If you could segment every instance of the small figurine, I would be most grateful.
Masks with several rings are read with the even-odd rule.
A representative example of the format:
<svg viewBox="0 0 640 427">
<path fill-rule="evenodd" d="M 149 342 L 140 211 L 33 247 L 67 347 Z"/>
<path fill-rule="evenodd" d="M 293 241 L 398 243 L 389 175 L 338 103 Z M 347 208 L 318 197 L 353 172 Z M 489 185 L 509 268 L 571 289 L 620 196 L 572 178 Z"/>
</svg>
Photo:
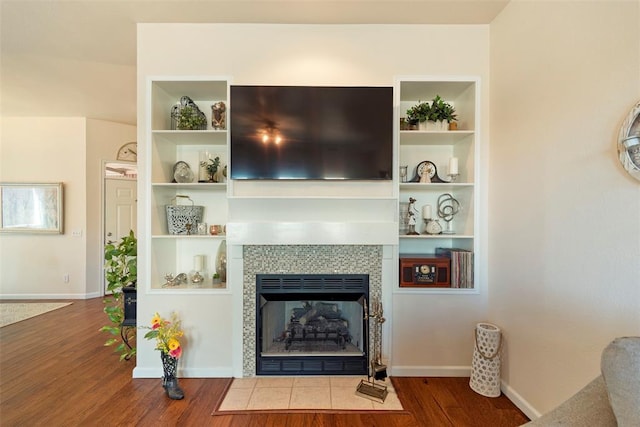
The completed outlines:
<svg viewBox="0 0 640 427">
<path fill-rule="evenodd" d="M 408 230 L 407 235 L 419 235 L 419 233 L 415 230 L 416 220 L 415 216 L 417 212 L 415 205 L 416 199 L 410 197 L 409 200 L 408 211 L 407 211 L 409 231 Z"/>
</svg>

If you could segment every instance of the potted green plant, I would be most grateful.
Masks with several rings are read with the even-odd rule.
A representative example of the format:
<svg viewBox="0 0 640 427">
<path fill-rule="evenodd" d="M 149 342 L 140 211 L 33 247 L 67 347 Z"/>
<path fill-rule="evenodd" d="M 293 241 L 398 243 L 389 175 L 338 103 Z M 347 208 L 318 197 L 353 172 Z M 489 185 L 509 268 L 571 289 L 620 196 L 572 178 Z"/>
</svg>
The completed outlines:
<svg viewBox="0 0 640 427">
<path fill-rule="evenodd" d="M 130 231 L 129 235 L 123 237 L 117 245 L 110 243 L 105 246 L 105 262 L 107 289 L 108 294 L 103 301 L 105 305 L 104 310 L 111 324 L 102 327 L 100 331 L 114 335 L 105 342 L 105 346 L 117 345 L 114 351 L 120 353 L 120 360 L 129 360 L 136 352 L 136 348 L 128 344 L 136 336 L 135 323 L 135 309 L 137 289 L 137 240 L 133 231 Z"/>
<path fill-rule="evenodd" d="M 221 283 L 221 279 L 220 274 L 216 272 L 216 273 L 213 274 L 212 280 L 212 284 L 216 285 Z"/>
<path fill-rule="evenodd" d="M 450 124 L 456 122 L 457 120 L 457 116 L 455 108 L 450 104 L 449 103 L 445 103 L 443 110 L 443 120 Z"/>
<path fill-rule="evenodd" d="M 431 113 L 431 107 L 428 102 L 417 101 L 419 102 L 417 104 L 409 108 L 406 112 L 406 119 L 409 124 L 414 126 L 427 121 Z"/>
<path fill-rule="evenodd" d="M 216 176 L 215 178 L 216 172 L 217 172 L 220 165 L 220 160 L 219 156 L 217 156 L 213 159 L 209 159 L 209 163 L 205 162 L 201 162 L 201 166 L 206 168 L 207 172 L 209 175 L 209 182 L 216 182 Z"/>
<path fill-rule="evenodd" d="M 430 121 L 439 122 L 440 124 L 438 128 L 440 130 L 448 130 L 448 124 L 457 120 L 457 116 L 455 113 L 455 108 L 449 103 L 445 101 L 438 95 L 437 95 L 432 101 L 432 105 L 431 110 L 432 114 L 429 119 Z"/>
<path fill-rule="evenodd" d="M 206 116 L 199 111 L 198 109 L 191 106 L 185 106 L 180 109 L 179 115 L 177 119 L 177 128 L 180 130 L 202 130 L 206 129 Z"/>
</svg>

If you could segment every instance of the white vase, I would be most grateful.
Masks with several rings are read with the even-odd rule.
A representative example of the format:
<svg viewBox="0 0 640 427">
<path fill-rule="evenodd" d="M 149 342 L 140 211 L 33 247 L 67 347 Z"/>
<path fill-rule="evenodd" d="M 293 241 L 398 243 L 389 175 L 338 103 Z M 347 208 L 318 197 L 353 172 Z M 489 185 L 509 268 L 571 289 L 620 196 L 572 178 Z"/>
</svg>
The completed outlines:
<svg viewBox="0 0 640 427">
<path fill-rule="evenodd" d="M 436 131 L 440 129 L 439 126 L 438 122 L 432 121 L 427 121 L 427 128 L 426 130 L 432 131 Z"/>
<path fill-rule="evenodd" d="M 420 131 L 424 131 L 428 130 L 428 121 L 418 122 L 418 130 Z"/>
</svg>

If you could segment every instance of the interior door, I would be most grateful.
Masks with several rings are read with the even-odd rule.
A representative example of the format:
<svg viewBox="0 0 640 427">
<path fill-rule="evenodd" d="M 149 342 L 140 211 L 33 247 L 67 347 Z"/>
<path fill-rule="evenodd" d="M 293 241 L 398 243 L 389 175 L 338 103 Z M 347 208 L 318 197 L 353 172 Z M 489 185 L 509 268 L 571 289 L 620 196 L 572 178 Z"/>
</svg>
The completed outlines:
<svg viewBox="0 0 640 427">
<path fill-rule="evenodd" d="M 105 178 L 105 222 L 103 243 L 103 247 L 108 243 L 112 243 L 116 244 L 120 242 L 121 238 L 127 236 L 132 229 L 137 237 L 137 208 L 136 204 L 137 196 L 137 183 L 136 179 L 127 179 L 121 178 L 115 179 Z"/>
</svg>

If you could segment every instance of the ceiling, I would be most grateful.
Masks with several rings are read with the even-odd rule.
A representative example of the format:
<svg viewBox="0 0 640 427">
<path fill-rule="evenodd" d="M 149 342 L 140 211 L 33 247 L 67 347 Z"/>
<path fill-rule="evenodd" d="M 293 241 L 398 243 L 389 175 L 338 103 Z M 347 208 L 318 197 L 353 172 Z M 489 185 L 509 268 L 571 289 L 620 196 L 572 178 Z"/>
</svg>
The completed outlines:
<svg viewBox="0 0 640 427">
<path fill-rule="evenodd" d="M 136 124 L 136 23 L 229 23 L 334 24 L 488 24 L 501 12 L 509 0 L 264 0 L 178 0 L 166 1 L 144 0 L 0 0 L 0 113 L 4 116 L 79 116 L 130 124 Z"/>
</svg>

